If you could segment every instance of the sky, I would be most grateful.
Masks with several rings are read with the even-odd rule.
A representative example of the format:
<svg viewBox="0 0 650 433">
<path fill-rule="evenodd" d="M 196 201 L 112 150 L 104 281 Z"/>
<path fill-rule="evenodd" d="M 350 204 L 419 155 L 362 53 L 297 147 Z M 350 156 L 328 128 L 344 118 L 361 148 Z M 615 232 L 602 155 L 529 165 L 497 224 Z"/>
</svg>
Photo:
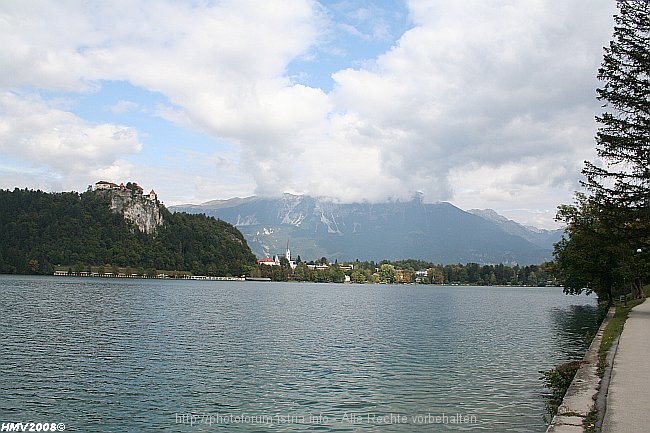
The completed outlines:
<svg viewBox="0 0 650 433">
<path fill-rule="evenodd" d="M 147 192 L 153 188 L 166 206 L 255 195 L 276 196 L 285 192 L 333 198 L 339 202 L 408 200 L 420 192 L 426 202 L 448 201 L 463 209 L 490 208 L 513 220 L 543 228 L 555 228 L 554 216 L 558 204 L 572 202 L 584 160 L 595 160 L 595 116 L 603 109 L 596 99 L 597 71 L 613 31 L 614 0 L 413 0 L 403 1 L 375 0 L 109 0 L 3 0 L 0 4 L 0 189 L 27 188 L 48 191 L 82 191 L 99 180 L 139 183 Z"/>
</svg>

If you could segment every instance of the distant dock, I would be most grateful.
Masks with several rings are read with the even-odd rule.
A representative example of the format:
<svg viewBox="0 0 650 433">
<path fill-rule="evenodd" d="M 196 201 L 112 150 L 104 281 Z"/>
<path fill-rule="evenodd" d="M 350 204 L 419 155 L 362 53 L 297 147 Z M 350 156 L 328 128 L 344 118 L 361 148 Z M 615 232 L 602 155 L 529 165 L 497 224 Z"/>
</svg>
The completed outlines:
<svg viewBox="0 0 650 433">
<path fill-rule="evenodd" d="M 139 274 L 135 273 L 131 274 L 106 272 L 104 273 L 82 271 L 84 272 L 73 272 L 58 270 L 53 273 L 54 276 L 79 277 L 110 278 L 148 279 L 167 279 L 182 280 L 233 281 L 244 281 L 248 279 L 244 277 L 212 276 L 192 275 L 178 275 L 172 276 L 162 273 L 154 275 Z"/>
</svg>

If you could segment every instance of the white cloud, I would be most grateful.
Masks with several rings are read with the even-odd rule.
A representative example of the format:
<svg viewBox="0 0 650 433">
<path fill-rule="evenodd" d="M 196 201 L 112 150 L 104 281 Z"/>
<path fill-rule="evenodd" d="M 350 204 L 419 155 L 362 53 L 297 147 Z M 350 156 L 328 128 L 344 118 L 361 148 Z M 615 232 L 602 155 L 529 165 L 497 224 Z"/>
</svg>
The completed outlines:
<svg viewBox="0 0 650 433">
<path fill-rule="evenodd" d="M 12 93 L 4 93 L 0 98 L 0 152 L 24 159 L 43 167 L 48 167 L 58 173 L 79 172 L 87 173 L 92 170 L 112 165 L 121 155 L 137 153 L 141 148 L 137 132 L 133 128 L 107 123 L 91 124 L 69 112 L 51 107 L 39 97 L 32 95 L 19 95 Z"/>
<path fill-rule="evenodd" d="M 422 189 L 428 200 L 448 199 L 474 208 L 493 202 L 507 204 L 503 196 L 532 208 L 545 195 L 545 205 L 555 207 L 553 200 L 566 201 L 575 185 L 582 160 L 592 156 L 594 128 L 596 72 L 611 31 L 615 5 L 610 0 L 529 0 L 475 0 L 459 2 L 418 0 L 408 1 L 413 27 L 404 33 L 390 50 L 375 59 L 361 59 L 334 74 L 335 88 L 331 93 L 292 82 L 286 68 L 297 58 L 318 62 L 319 54 L 337 49 L 327 45 L 328 32 L 341 25 L 362 40 L 388 38 L 390 13 L 345 2 L 336 3 L 349 20 L 345 23 L 328 22 L 327 5 L 307 0 L 184 2 L 154 1 L 78 2 L 3 2 L 0 7 L 0 87 L 11 90 L 2 97 L 0 151 L 60 171 L 106 170 L 105 174 L 130 172 L 124 158 L 141 150 L 136 130 L 108 123 L 91 123 L 34 95 L 38 91 L 88 92 L 105 80 L 122 80 L 167 97 L 170 107 L 157 106 L 158 115 L 181 126 L 201 131 L 232 147 L 228 169 L 191 173 L 187 159 L 177 169 L 189 175 L 194 189 L 182 188 L 189 198 L 219 192 L 207 185 L 230 183 L 220 191 L 232 192 L 254 186 L 262 194 L 292 191 L 327 195 L 349 200 L 407 197 Z M 159 183 L 172 176 L 169 168 L 138 167 L 137 173 L 147 173 Z M 111 108 L 126 117 L 137 103 L 124 98 Z"/>
<path fill-rule="evenodd" d="M 319 10 L 311 1 L 280 0 L 270 3 L 233 0 L 191 5 L 171 1 L 106 3 L 88 2 L 51 3 L 40 9 L 29 4 L 4 5 L 0 9 L 0 19 L 9 25 L 0 28 L 0 36 L 16 43 L 0 45 L 0 56 L 3 60 L 2 85 L 6 88 L 32 87 L 37 89 L 86 91 L 104 80 L 126 80 L 137 86 L 163 93 L 175 105 L 173 109 L 158 109 L 160 113 L 186 126 L 197 128 L 241 147 L 255 165 L 256 154 L 280 162 L 301 148 L 294 138 L 327 115 L 327 96 L 321 90 L 293 84 L 283 76 L 287 62 L 307 51 L 318 34 Z M 63 111 L 50 120 L 62 122 L 61 134 L 74 122 L 65 120 Z M 44 134 L 31 134 L 32 146 L 52 146 L 43 142 Z M 22 156 L 44 164 L 35 153 L 23 152 Z M 115 113 L 134 106 L 121 103 L 112 108 Z M 260 189 L 271 181 L 259 176 Z M 92 131 L 99 133 L 107 125 L 98 125 Z M 75 134 L 79 128 L 73 128 L 65 134 Z M 113 134 L 135 131 L 124 129 Z"/>
<path fill-rule="evenodd" d="M 346 34 L 368 41 L 389 41 L 391 37 L 391 32 L 390 19 L 395 17 L 396 12 L 394 8 L 399 8 L 400 4 L 377 4 L 376 2 L 359 0 L 351 1 L 341 1 L 328 3 L 328 7 L 339 17 L 343 18 L 346 22 L 338 22 L 336 27 Z"/>
<path fill-rule="evenodd" d="M 519 200 L 519 191 L 531 186 L 542 194 L 550 187 L 560 186 L 565 195 L 577 187 L 577 173 L 583 160 L 592 155 L 594 125 L 596 73 L 602 54 L 600 49 L 611 33 L 609 13 L 613 6 L 602 2 L 575 1 L 558 4 L 554 2 L 475 1 L 471 2 L 410 2 L 413 18 L 417 25 L 405 33 L 394 48 L 379 58 L 372 67 L 343 70 L 333 75 L 337 85 L 333 97 L 336 109 L 346 116 L 353 116 L 366 126 L 364 139 L 375 141 L 380 152 L 381 173 L 385 177 L 400 179 L 397 191 L 425 189 L 429 200 L 441 199 L 465 202 L 459 182 L 467 184 L 459 174 L 471 164 L 486 168 L 482 176 L 466 176 L 474 182 L 466 187 L 481 191 L 484 197 L 491 194 L 487 184 L 509 193 L 493 195 Z M 519 171 L 519 175 L 509 180 L 497 176 L 506 167 Z M 599 13 L 585 14 L 586 8 L 600 8 Z M 348 144 L 354 147 L 359 142 L 357 137 Z"/>
<path fill-rule="evenodd" d="M 137 109 L 139 105 L 133 101 L 121 100 L 117 102 L 117 103 L 110 107 L 110 111 L 114 114 L 122 114 Z"/>
</svg>

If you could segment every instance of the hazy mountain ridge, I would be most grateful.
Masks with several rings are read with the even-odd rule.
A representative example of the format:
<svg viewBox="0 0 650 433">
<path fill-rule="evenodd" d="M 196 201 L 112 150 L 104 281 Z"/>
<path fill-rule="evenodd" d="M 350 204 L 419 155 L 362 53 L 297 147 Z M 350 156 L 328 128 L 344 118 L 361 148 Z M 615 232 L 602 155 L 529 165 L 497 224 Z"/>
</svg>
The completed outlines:
<svg viewBox="0 0 650 433">
<path fill-rule="evenodd" d="M 253 252 L 259 257 L 283 253 L 288 240 L 293 254 L 308 260 L 324 256 L 331 260 L 372 260 L 416 258 L 439 263 L 507 263 L 532 264 L 550 260 L 552 247 L 531 231 L 513 221 L 518 230 L 508 224 L 462 210 L 448 203 L 425 203 L 418 197 L 408 202 L 362 203 L 342 204 L 326 199 L 286 194 L 277 199 L 254 197 L 210 201 L 199 205 L 172 206 L 169 210 L 202 213 L 219 218 L 236 226 L 244 235 Z"/>
<path fill-rule="evenodd" d="M 565 229 L 548 230 L 540 228 L 522 225 L 499 214 L 492 209 L 471 209 L 466 212 L 468 212 L 481 217 L 487 220 L 492 221 L 501 227 L 506 232 L 523 238 L 543 248 L 553 248 L 553 244 L 559 241 Z"/>
</svg>

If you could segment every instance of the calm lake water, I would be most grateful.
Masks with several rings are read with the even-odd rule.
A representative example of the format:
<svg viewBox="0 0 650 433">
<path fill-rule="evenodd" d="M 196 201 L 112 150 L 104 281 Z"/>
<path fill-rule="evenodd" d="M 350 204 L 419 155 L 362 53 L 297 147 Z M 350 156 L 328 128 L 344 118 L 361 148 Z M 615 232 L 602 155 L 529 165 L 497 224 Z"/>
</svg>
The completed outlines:
<svg viewBox="0 0 650 433">
<path fill-rule="evenodd" d="M 185 432 L 242 431 L 252 432 L 345 431 L 433 432 L 438 431 L 544 432 L 544 394 L 538 372 L 585 353 L 585 334 L 596 332 L 594 297 L 569 297 L 557 288 L 533 288 L 349 285 L 100 279 L 88 278 L 0 276 L 0 422 L 64 423 L 65 431 L 96 432 L 180 431 Z"/>
</svg>

